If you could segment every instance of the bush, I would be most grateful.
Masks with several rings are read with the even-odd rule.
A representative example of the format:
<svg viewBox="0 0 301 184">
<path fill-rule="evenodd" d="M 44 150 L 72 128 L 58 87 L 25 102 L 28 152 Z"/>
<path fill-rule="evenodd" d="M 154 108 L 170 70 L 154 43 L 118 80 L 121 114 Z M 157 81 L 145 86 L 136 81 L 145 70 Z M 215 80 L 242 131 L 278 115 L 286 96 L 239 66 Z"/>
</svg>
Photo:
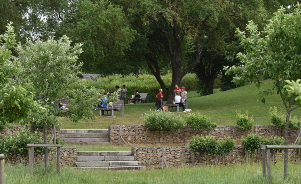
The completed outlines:
<svg viewBox="0 0 301 184">
<path fill-rule="evenodd" d="M 20 132 L 7 136 L 2 135 L 0 143 L 0 153 L 7 154 L 5 155 L 16 154 L 25 154 L 29 151 L 28 150 L 27 144 L 32 143 L 43 143 L 43 135 L 39 132 L 37 131 L 33 133 L 30 133 L 29 130 L 25 129 L 22 129 Z M 39 147 L 35 149 L 35 152 L 40 153 L 42 153 L 44 149 Z"/>
<path fill-rule="evenodd" d="M 204 116 L 205 115 L 190 113 L 192 114 L 187 115 L 186 122 L 187 125 L 191 126 L 193 130 L 206 130 L 210 131 L 215 129 L 217 125 L 216 124 L 211 122 L 211 121 L 208 117 Z"/>
<path fill-rule="evenodd" d="M 271 119 L 271 123 L 278 127 L 282 129 L 285 129 L 286 120 L 285 113 L 281 112 L 283 111 L 278 111 L 277 107 L 272 107 L 269 112 Z M 295 116 L 293 117 L 292 117 L 289 125 L 289 129 L 294 130 L 299 130 L 300 128 L 301 121 Z"/>
<path fill-rule="evenodd" d="M 203 137 L 197 136 L 193 136 L 191 140 L 188 142 L 189 146 L 192 152 L 197 152 L 201 154 L 201 155 L 206 154 L 213 154 L 224 155 L 228 154 L 234 149 L 235 141 L 232 139 L 228 137 L 223 141 L 217 141 L 214 137 L 210 136 Z"/>
<path fill-rule="evenodd" d="M 262 143 L 265 145 L 284 145 L 284 139 L 281 137 L 273 136 L 275 137 L 272 137 L 263 141 L 266 141 Z M 272 149 L 269 151 L 274 152 L 282 152 L 282 149 Z"/>
<path fill-rule="evenodd" d="M 240 129 L 245 130 L 251 130 L 253 126 L 254 122 L 254 119 L 253 118 L 248 116 L 248 112 L 245 113 L 247 114 L 242 114 L 237 112 L 236 116 L 237 118 L 236 122 Z"/>
<path fill-rule="evenodd" d="M 260 136 L 256 134 L 248 134 L 248 136 L 247 137 L 242 139 L 242 145 L 244 149 L 248 152 L 253 153 L 259 149 L 261 144 L 264 144 L 265 143 L 263 138 Z"/>
<path fill-rule="evenodd" d="M 143 118 L 144 120 L 145 126 L 149 127 L 152 130 L 177 130 L 177 131 L 182 129 L 184 125 L 182 117 L 175 115 L 174 113 L 161 111 L 150 111 L 150 113 L 145 113 Z"/>
<path fill-rule="evenodd" d="M 235 140 L 234 140 L 229 137 L 228 137 L 224 140 L 219 142 L 218 154 L 221 155 L 226 155 L 230 153 L 234 148 L 235 144 Z"/>
<path fill-rule="evenodd" d="M 197 152 L 201 154 L 201 155 L 206 154 L 216 154 L 218 151 L 218 143 L 216 139 L 214 137 L 210 136 L 203 137 L 197 136 L 193 136 L 191 140 L 189 142 L 189 146 L 192 152 Z"/>
<path fill-rule="evenodd" d="M 253 153 L 257 151 L 260 147 L 260 145 L 283 145 L 284 143 L 284 142 L 283 138 L 279 137 L 277 137 L 265 138 L 256 134 L 249 134 L 247 137 L 242 139 L 242 145 L 244 149 L 248 152 Z M 270 150 L 274 152 L 277 151 L 279 151 L 280 153 L 281 150 L 274 149 Z"/>
</svg>

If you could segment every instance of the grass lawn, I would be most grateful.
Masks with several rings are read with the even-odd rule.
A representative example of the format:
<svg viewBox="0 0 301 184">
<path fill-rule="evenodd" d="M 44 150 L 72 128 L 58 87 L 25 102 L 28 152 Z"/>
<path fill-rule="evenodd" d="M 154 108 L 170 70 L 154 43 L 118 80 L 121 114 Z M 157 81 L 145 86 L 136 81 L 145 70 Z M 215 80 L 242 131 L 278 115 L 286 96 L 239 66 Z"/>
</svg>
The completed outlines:
<svg viewBox="0 0 301 184">
<path fill-rule="evenodd" d="M 257 164 L 248 164 L 238 165 L 240 164 L 232 166 L 203 166 L 189 167 L 185 166 L 177 168 L 136 171 L 88 171 L 76 170 L 69 168 L 62 168 L 61 173 L 57 174 L 54 166 L 49 169 L 47 173 L 44 172 L 44 167 L 40 165 L 35 166 L 34 176 L 30 176 L 29 170 L 27 166 L 26 167 L 21 165 L 12 167 L 5 167 L 5 182 L 8 184 L 55 184 L 112 184 L 258 184 L 262 184 L 269 183 L 267 179 L 262 176 L 262 172 L 261 165 Z M 301 169 L 300 165 L 289 165 L 289 178 L 285 181 L 283 181 L 283 163 L 277 163 L 276 165 L 272 165 L 272 175 L 274 184 L 294 184 L 300 183 L 301 179 L 300 173 Z"/>
<path fill-rule="evenodd" d="M 194 91 L 189 91 L 188 96 L 189 100 L 188 107 L 194 113 L 200 113 L 210 117 L 212 121 L 219 125 L 236 125 L 236 110 L 244 114 L 247 110 L 249 115 L 253 116 L 256 124 L 261 125 L 270 125 L 269 112 L 270 107 L 276 106 L 284 111 L 284 107 L 280 98 L 277 94 L 266 97 L 266 104 L 259 102 L 259 89 L 253 84 L 222 92 L 216 89 L 214 94 L 206 96 L 201 96 Z M 125 110 L 123 118 L 120 112 L 115 112 L 116 117 L 106 116 L 99 116 L 99 111 L 95 110 L 95 119 L 86 121 L 73 122 L 66 118 L 60 118 L 60 128 L 65 129 L 103 129 L 108 128 L 109 125 L 123 125 L 144 124 L 143 119 L 143 114 L 156 109 L 154 101 L 153 103 L 131 104 L 125 104 Z M 272 81 L 267 81 L 261 86 L 265 89 L 270 88 L 272 84 Z M 301 111 L 301 108 L 294 111 L 292 114 L 299 115 Z M 187 113 L 179 112 L 174 113 L 181 116 L 187 115 Z"/>
</svg>

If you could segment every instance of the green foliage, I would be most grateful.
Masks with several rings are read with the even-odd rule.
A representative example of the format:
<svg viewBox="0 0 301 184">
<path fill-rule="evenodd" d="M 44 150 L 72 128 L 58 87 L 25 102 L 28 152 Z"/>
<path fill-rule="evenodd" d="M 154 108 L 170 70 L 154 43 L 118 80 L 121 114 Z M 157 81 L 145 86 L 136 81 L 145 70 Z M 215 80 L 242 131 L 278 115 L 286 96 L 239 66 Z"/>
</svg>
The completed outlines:
<svg viewBox="0 0 301 184">
<path fill-rule="evenodd" d="M 130 63 L 124 62 L 124 55 L 126 50 L 128 49 L 135 38 L 136 33 L 130 25 L 122 8 L 106 0 L 102 1 L 91 1 L 85 0 L 77 2 L 76 5 L 75 12 L 66 17 L 65 21 L 61 23 L 65 33 L 74 41 L 78 43 L 83 43 L 83 48 L 84 52 L 79 56 L 81 61 L 83 62 L 83 69 L 88 72 L 99 73 L 106 75 L 117 73 L 115 72 L 126 73 L 127 66 L 134 63 Z M 138 70 L 138 63 L 134 69 Z M 115 61 L 122 61 L 123 62 L 117 62 Z"/>
<path fill-rule="evenodd" d="M 277 109 L 277 107 L 272 107 L 269 112 L 271 120 L 271 123 L 278 127 L 282 129 L 285 129 L 286 118 L 285 117 L 285 113 L 284 113 L 280 110 Z M 295 116 L 294 115 L 291 119 L 290 117 L 289 128 L 289 129 L 294 130 L 299 130 L 300 128 L 301 121 Z"/>
<path fill-rule="evenodd" d="M 284 145 L 284 139 L 281 137 L 274 136 L 267 139 L 264 139 L 263 143 L 261 144 L 268 145 Z M 284 150 L 280 149 L 271 149 L 271 152 L 281 152 Z"/>
<path fill-rule="evenodd" d="M 39 102 L 43 106 L 45 114 L 35 115 L 34 119 L 31 123 L 35 124 L 41 122 L 47 119 L 46 123 L 50 125 L 55 123 L 53 116 L 60 116 L 69 117 L 73 120 L 76 121 L 83 118 L 92 118 L 94 115 L 91 106 L 97 103 L 97 93 L 96 89 L 83 85 L 80 81 L 77 76 L 79 74 L 81 65 L 77 63 L 78 56 L 82 51 L 81 44 L 72 44 L 68 37 L 64 36 L 57 40 L 51 37 L 47 41 L 37 40 L 34 42 L 28 41 L 23 45 L 18 45 L 17 50 L 18 56 L 15 60 L 21 64 L 22 72 L 17 78 L 18 81 L 32 84 L 34 93 L 34 99 Z M 57 109 L 57 105 L 62 98 L 67 99 L 69 105 L 67 110 L 62 111 Z M 52 119 L 54 122 L 50 122 Z M 48 115 L 51 117 L 46 117 Z"/>
<path fill-rule="evenodd" d="M 226 155 L 228 154 L 234 149 L 235 145 L 235 140 L 234 140 L 229 137 L 226 138 L 226 139 L 219 142 L 218 154 L 221 155 Z"/>
<path fill-rule="evenodd" d="M 151 102 L 155 102 L 156 101 L 156 97 L 154 96 L 158 93 L 158 89 L 160 89 L 161 88 L 155 77 L 152 75 L 146 74 L 134 75 L 134 74 L 123 76 L 119 74 L 114 74 L 116 75 L 112 75 L 105 77 L 98 78 L 97 81 L 96 81 L 89 79 L 82 79 L 80 82 L 86 86 L 88 86 L 96 88 L 101 88 L 105 89 L 106 93 L 109 89 L 114 90 L 116 85 L 122 86 L 121 85 L 125 84 L 128 91 L 128 95 L 129 97 L 132 93 L 134 96 L 135 92 L 135 89 L 137 89 L 142 93 L 148 93 Z M 196 90 L 196 88 L 198 81 L 195 74 L 186 74 L 181 83 L 181 85 L 185 86 L 188 92 L 188 99 L 189 97 L 189 91 Z M 162 76 L 163 81 L 167 84 L 167 88 L 170 88 L 171 80 L 172 77 L 171 74 L 167 74 Z M 163 92 L 166 98 L 167 91 L 164 90 Z"/>
<path fill-rule="evenodd" d="M 256 151 L 260 148 L 260 145 L 265 143 L 264 139 L 260 136 L 256 134 L 248 134 L 248 136 L 247 137 L 242 139 L 242 145 L 244 149 L 248 152 L 252 153 Z"/>
<path fill-rule="evenodd" d="M 3 153 L 7 155 L 14 154 L 26 154 L 28 153 L 28 149 L 27 144 L 32 143 L 43 143 L 43 135 L 37 131 L 36 131 L 33 133 L 26 129 L 22 129 L 20 132 L 9 135 L 3 136 L 5 135 L 0 135 L 0 153 Z M 42 148 L 35 148 L 35 152 L 40 153 L 45 149 Z"/>
<path fill-rule="evenodd" d="M 229 154 L 234 148 L 235 142 L 236 141 L 228 137 L 225 140 L 221 141 L 217 141 L 214 137 L 210 136 L 203 137 L 199 136 L 193 136 L 191 140 L 188 143 L 190 148 L 192 152 L 197 152 L 201 154 L 201 155 L 208 154 L 213 154 L 224 155 Z"/>
<path fill-rule="evenodd" d="M 245 150 L 250 153 L 252 153 L 257 152 L 260 147 L 260 145 L 282 145 L 284 144 L 284 140 L 283 138 L 274 136 L 275 137 L 267 138 L 263 137 L 256 134 L 249 134 L 247 137 L 242 139 L 242 145 Z M 276 151 L 280 151 L 282 150 L 272 149 L 271 151 L 276 152 Z"/>
<path fill-rule="evenodd" d="M 190 149 L 194 152 L 197 152 L 201 154 L 201 155 L 206 154 L 216 154 L 218 151 L 218 143 L 216 139 L 214 137 L 210 136 L 203 137 L 197 136 L 193 136 L 191 140 L 189 141 L 189 145 Z"/>
<path fill-rule="evenodd" d="M 34 112 L 41 110 L 41 106 L 36 102 L 35 103 L 34 98 L 33 85 L 29 83 L 25 82 L 24 83 L 16 80 L 21 71 L 20 65 L 17 61 L 13 61 L 12 51 L 16 44 L 15 35 L 13 28 L 10 23 L 7 27 L 7 32 L 0 36 L 0 99 L 0 129 L 3 129 L 7 123 L 17 122 L 28 117 L 29 113 Z"/>
<path fill-rule="evenodd" d="M 186 118 L 186 124 L 192 127 L 193 130 L 206 130 L 210 131 L 215 129 L 217 125 L 216 124 L 211 122 L 210 118 L 209 118 L 204 115 L 199 114 L 189 113 Z"/>
<path fill-rule="evenodd" d="M 243 130 L 251 130 L 253 126 L 254 122 L 254 121 L 253 117 L 249 117 L 248 115 L 248 111 L 246 111 L 246 114 L 242 114 L 238 112 L 237 112 L 236 116 L 237 118 L 236 122 L 238 126 L 239 124 L 239 128 Z"/>
<path fill-rule="evenodd" d="M 182 129 L 184 125 L 182 117 L 174 114 L 175 113 L 170 112 L 158 111 L 150 111 L 149 113 L 145 113 L 144 116 L 144 124 L 152 130 L 168 130 L 166 131 L 174 130 L 178 131 Z"/>
</svg>

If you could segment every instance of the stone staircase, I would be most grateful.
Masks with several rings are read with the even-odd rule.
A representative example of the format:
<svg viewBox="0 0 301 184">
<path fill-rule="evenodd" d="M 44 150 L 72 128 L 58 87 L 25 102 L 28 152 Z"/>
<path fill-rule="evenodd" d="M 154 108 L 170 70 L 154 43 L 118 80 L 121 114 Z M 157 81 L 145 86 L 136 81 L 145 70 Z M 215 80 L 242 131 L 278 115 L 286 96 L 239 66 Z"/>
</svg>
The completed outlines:
<svg viewBox="0 0 301 184">
<path fill-rule="evenodd" d="M 64 139 L 64 143 L 66 144 L 75 145 L 82 145 L 109 144 L 109 133 L 108 129 L 61 129 L 60 132 L 60 136 Z"/>
<path fill-rule="evenodd" d="M 135 161 L 132 151 L 77 151 L 77 160 L 75 163 L 77 167 L 74 169 L 91 170 L 143 170 L 147 168 L 144 166 L 139 166 L 137 161 Z M 74 145 L 84 145 L 109 144 L 109 133 L 108 129 L 60 129 L 60 135 L 64 140 L 65 144 Z"/>
<path fill-rule="evenodd" d="M 139 166 L 137 161 L 134 160 L 134 155 L 133 157 L 132 151 L 78 151 L 77 154 L 77 160 L 76 164 L 77 168 L 75 169 L 90 170 L 143 170 L 147 168 L 144 166 Z"/>
</svg>

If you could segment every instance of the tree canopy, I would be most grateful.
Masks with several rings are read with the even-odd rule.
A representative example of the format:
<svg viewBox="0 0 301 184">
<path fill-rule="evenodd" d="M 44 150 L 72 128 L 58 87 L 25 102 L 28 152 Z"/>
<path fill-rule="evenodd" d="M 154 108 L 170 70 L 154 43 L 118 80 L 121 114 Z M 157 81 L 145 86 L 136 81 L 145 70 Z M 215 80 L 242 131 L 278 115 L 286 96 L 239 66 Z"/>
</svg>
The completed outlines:
<svg viewBox="0 0 301 184">
<path fill-rule="evenodd" d="M 301 35 L 299 31 L 301 27 L 301 8 L 300 4 L 279 9 L 269 21 L 262 31 L 258 31 L 258 26 L 251 20 L 244 31 L 237 30 L 240 42 L 244 49 L 244 52 L 239 52 L 238 57 L 241 61 L 240 65 L 228 67 L 226 72 L 235 74 L 234 81 L 237 82 L 253 82 L 259 85 L 266 79 L 270 79 L 274 81 L 273 89 L 269 90 L 264 94 L 268 94 L 274 91 L 279 94 L 286 109 L 285 140 L 285 144 L 288 144 L 288 135 L 291 112 L 292 111 L 301 106 L 300 101 L 300 94 L 301 64 L 301 58 L 300 54 L 301 50 Z M 285 173 L 284 178 L 287 178 L 287 171 L 288 153 L 286 149 L 285 156 Z"/>
</svg>

